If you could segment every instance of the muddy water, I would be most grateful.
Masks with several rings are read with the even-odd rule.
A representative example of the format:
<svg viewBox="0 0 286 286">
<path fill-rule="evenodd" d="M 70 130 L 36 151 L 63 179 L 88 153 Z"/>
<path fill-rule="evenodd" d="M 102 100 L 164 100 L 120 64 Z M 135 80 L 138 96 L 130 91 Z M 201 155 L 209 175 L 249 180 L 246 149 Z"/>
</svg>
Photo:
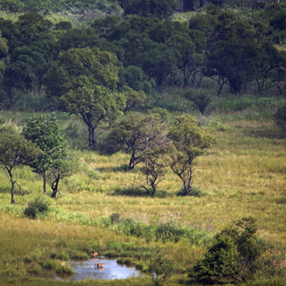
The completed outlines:
<svg viewBox="0 0 286 286">
<path fill-rule="evenodd" d="M 87 278 L 92 279 L 105 280 L 120 279 L 124 279 L 132 277 L 143 277 L 144 275 L 143 273 L 135 269 L 135 267 L 128 267 L 124 265 L 117 264 L 116 259 L 108 259 L 101 257 L 97 259 L 91 259 L 87 261 L 71 261 L 70 266 L 74 269 L 75 273 L 71 276 L 58 276 L 54 279 L 64 281 L 74 281 L 83 280 Z M 104 263 L 104 268 L 100 269 L 94 268 L 95 263 Z"/>
</svg>

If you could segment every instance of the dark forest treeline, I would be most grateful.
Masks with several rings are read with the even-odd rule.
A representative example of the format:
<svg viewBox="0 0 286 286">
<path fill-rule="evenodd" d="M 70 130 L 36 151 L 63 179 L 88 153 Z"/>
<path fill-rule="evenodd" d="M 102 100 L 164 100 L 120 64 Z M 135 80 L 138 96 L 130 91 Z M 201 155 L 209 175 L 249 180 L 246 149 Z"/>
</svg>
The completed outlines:
<svg viewBox="0 0 286 286">
<path fill-rule="evenodd" d="M 249 85 L 255 83 L 257 93 L 261 93 L 270 86 L 277 86 L 277 91 L 283 92 L 283 87 L 286 74 L 286 54 L 282 49 L 278 49 L 276 45 L 283 45 L 286 38 L 286 20 L 285 16 L 286 5 L 282 3 L 268 5 L 265 9 L 257 11 L 250 17 L 241 16 L 233 11 L 219 8 L 215 6 L 209 6 L 206 13 L 199 13 L 187 23 L 166 20 L 162 21 L 155 17 L 143 17 L 135 15 L 126 16 L 123 21 L 120 16 L 110 16 L 97 20 L 86 28 L 79 29 L 75 28 L 68 22 L 61 22 L 55 25 L 36 12 L 31 12 L 21 15 L 16 23 L 0 18 L 0 30 L 2 34 L 0 41 L 0 79 L 1 83 L 0 96 L 1 108 L 10 109 L 14 107 L 18 100 L 31 93 L 39 94 L 41 103 L 41 109 L 58 109 L 62 94 L 54 83 L 52 69 L 59 66 L 59 56 L 71 49 L 97 48 L 117 56 L 113 63 L 118 68 L 115 72 L 116 80 L 112 89 L 121 92 L 142 92 L 136 96 L 141 99 L 143 95 L 151 95 L 154 90 L 161 92 L 164 85 L 184 87 L 189 86 L 199 87 L 203 78 L 208 77 L 217 82 L 217 90 L 219 94 L 223 87 L 228 85 L 231 93 L 236 94 L 247 90 Z"/>
</svg>

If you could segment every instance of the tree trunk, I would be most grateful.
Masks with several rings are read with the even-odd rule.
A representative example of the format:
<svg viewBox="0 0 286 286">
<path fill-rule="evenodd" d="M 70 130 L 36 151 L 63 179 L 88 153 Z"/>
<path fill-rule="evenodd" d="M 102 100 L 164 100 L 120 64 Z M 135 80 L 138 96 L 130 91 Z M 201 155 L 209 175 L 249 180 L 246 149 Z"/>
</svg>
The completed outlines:
<svg viewBox="0 0 286 286">
<path fill-rule="evenodd" d="M 19 183 L 20 182 L 15 181 L 13 182 L 18 184 L 19 190 L 21 193 L 22 194 L 24 194 L 24 192 L 23 192 Z"/>
<path fill-rule="evenodd" d="M 153 190 L 151 194 L 151 197 L 155 197 L 154 196 L 156 189 L 155 185 L 155 181 L 151 183 L 151 186 Z"/>
<path fill-rule="evenodd" d="M 145 189 L 148 195 L 150 196 L 150 192 L 149 191 L 145 186 L 141 185 L 141 187 Z"/>
<path fill-rule="evenodd" d="M 56 198 L 56 197 L 58 190 L 58 186 L 60 178 L 60 177 L 59 173 L 56 177 L 55 181 L 52 183 L 51 187 L 53 191 L 51 198 Z"/>
<path fill-rule="evenodd" d="M 43 178 L 43 193 L 46 194 L 46 171 L 44 171 Z"/>
<path fill-rule="evenodd" d="M 132 154 L 129 164 L 129 169 L 134 169 L 135 165 L 135 153 L 133 150 Z"/>
<path fill-rule="evenodd" d="M 95 127 L 93 126 L 88 126 L 89 136 L 89 145 L 90 149 L 94 149 L 96 143 L 95 134 Z"/>
<path fill-rule="evenodd" d="M 147 170 L 146 178 L 146 182 L 149 186 L 149 173 L 148 164 L 148 160 L 146 160 L 146 172 Z M 149 148 L 149 138 L 146 138 L 146 150 L 150 149 Z"/>
<path fill-rule="evenodd" d="M 187 185 L 184 186 L 185 190 L 186 191 L 185 196 L 190 196 L 191 188 L 193 173 L 193 171 L 191 167 L 190 168 L 190 176 L 188 180 Z"/>
<path fill-rule="evenodd" d="M 11 171 L 8 170 L 8 171 L 10 178 L 12 187 L 11 190 L 11 204 L 15 204 L 14 195 L 14 187 L 15 183 L 13 179 L 13 177 Z"/>
<path fill-rule="evenodd" d="M 186 65 L 184 65 L 183 72 L 183 86 L 181 87 L 186 87 L 188 84 L 188 79 L 187 74 Z"/>
<path fill-rule="evenodd" d="M 147 170 L 146 178 L 146 182 L 149 186 L 150 183 L 149 182 L 149 173 L 148 164 L 148 160 L 146 160 L 146 172 Z"/>
</svg>

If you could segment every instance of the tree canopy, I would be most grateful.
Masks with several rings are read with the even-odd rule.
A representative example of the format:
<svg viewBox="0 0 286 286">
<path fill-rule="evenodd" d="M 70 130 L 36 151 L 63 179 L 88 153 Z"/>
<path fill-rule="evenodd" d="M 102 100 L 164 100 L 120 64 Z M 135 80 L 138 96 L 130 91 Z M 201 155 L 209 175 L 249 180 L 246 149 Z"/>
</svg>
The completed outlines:
<svg viewBox="0 0 286 286">
<path fill-rule="evenodd" d="M 8 173 L 10 177 L 12 187 L 11 190 L 11 204 L 15 204 L 14 193 L 14 189 L 15 181 L 13 176 L 12 171 L 16 166 L 24 165 L 28 166 L 34 162 L 37 157 L 42 153 L 37 146 L 33 143 L 27 140 L 23 137 L 15 133 L 7 131 L 0 131 L 0 162 L 4 167 Z"/>
<path fill-rule="evenodd" d="M 125 98 L 123 94 L 117 91 L 118 75 L 118 68 L 116 67 L 117 59 L 114 54 L 107 52 L 103 52 L 96 48 L 86 48 L 82 49 L 71 49 L 63 53 L 58 57 L 57 62 L 48 72 L 45 78 L 45 83 L 49 97 L 55 96 L 59 97 L 64 107 L 68 112 L 80 115 L 88 128 L 89 134 L 89 147 L 93 149 L 96 143 L 95 130 L 99 123 L 114 111 L 123 110 L 125 106 Z"/>
<path fill-rule="evenodd" d="M 195 118 L 189 115 L 183 115 L 177 117 L 175 121 L 173 126 L 169 129 L 168 136 L 172 143 L 170 146 L 169 157 L 170 159 L 169 164 L 173 172 L 182 180 L 184 189 L 185 191 L 185 195 L 189 196 L 191 193 L 191 188 L 193 173 L 193 167 L 194 161 L 198 156 L 202 155 L 204 150 L 210 146 L 215 143 L 214 139 L 207 135 L 203 133 L 201 129 L 197 126 L 197 122 Z"/>
<path fill-rule="evenodd" d="M 62 136 L 59 131 L 59 126 L 57 122 L 54 113 L 50 116 L 41 115 L 33 117 L 28 120 L 27 125 L 23 129 L 22 133 L 26 139 L 36 144 L 42 151 L 42 155 L 37 158 L 30 166 L 32 167 L 34 172 L 42 176 L 44 181 L 43 188 L 44 193 L 46 193 L 46 175 L 48 171 L 54 168 L 59 168 L 62 162 L 67 155 L 67 147 Z"/>
</svg>

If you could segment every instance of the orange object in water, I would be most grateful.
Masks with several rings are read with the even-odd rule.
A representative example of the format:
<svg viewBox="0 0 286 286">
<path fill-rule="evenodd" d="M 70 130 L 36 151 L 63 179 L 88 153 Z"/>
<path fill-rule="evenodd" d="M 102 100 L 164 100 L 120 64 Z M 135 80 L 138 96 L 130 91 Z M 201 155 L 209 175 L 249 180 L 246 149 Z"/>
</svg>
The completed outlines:
<svg viewBox="0 0 286 286">
<path fill-rule="evenodd" d="M 100 263 L 93 265 L 98 268 L 103 268 L 104 266 L 104 264 L 103 263 Z"/>
</svg>

